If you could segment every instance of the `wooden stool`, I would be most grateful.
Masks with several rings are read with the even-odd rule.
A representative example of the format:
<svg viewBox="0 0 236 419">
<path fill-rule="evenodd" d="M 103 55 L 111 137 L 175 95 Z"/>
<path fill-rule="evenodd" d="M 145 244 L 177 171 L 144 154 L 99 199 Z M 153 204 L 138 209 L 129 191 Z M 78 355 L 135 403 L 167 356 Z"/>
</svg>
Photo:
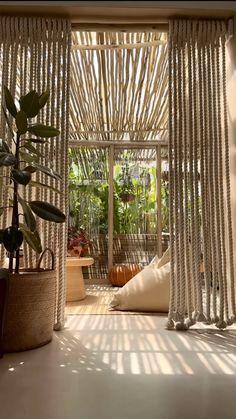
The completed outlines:
<svg viewBox="0 0 236 419">
<path fill-rule="evenodd" d="M 68 302 L 83 300 L 86 296 L 84 281 L 82 270 L 82 266 L 89 266 L 94 263 L 94 259 L 89 257 L 67 257 L 66 262 L 66 277 L 67 281 L 66 300 Z"/>
</svg>

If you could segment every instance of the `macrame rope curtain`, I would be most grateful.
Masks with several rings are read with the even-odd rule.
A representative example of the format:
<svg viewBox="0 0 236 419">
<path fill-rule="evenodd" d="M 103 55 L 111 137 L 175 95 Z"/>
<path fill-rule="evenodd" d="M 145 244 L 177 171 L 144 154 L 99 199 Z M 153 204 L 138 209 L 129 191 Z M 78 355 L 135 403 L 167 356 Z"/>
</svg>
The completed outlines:
<svg viewBox="0 0 236 419">
<path fill-rule="evenodd" d="M 236 318 L 234 265 L 233 260 L 233 245 L 230 194 L 229 150 L 226 87 L 226 69 L 225 46 L 227 35 L 227 23 L 222 20 L 213 21 L 191 20 L 171 20 L 169 27 L 169 151 L 170 211 L 171 277 L 170 305 L 167 328 L 186 329 L 197 321 L 215 325 L 221 329 L 233 323 Z"/>
<path fill-rule="evenodd" d="M 40 93 L 48 89 L 50 90 L 50 98 L 46 107 L 42 110 L 37 118 L 37 122 L 54 126 L 60 130 L 60 138 L 52 139 L 42 147 L 38 144 L 38 148 L 46 157 L 41 159 L 40 163 L 53 168 L 63 177 L 60 184 L 56 180 L 49 178 L 42 173 L 37 173 L 37 181 L 61 190 L 60 195 L 46 188 L 33 188 L 28 186 L 24 194 L 25 199 L 31 199 L 33 195 L 37 199 L 49 202 L 59 207 L 62 211 L 67 212 L 67 195 L 68 169 L 67 156 L 68 152 L 69 100 L 70 59 L 71 41 L 71 25 L 69 21 L 62 19 L 10 17 L 1 16 L 0 21 L 0 74 L 1 82 L 0 97 L 1 103 L 5 108 L 5 103 L 3 95 L 3 85 L 7 86 L 14 97 L 18 98 L 33 89 Z M 50 247 L 56 256 L 56 265 L 58 273 L 57 308 L 55 315 L 55 328 L 59 329 L 63 326 L 64 320 L 65 285 L 65 265 L 67 228 L 65 224 L 58 225 L 38 220 L 38 230 L 42 239 L 43 248 Z M 35 267 L 37 256 L 26 244 L 24 249 L 25 267 Z M 11 145 L 11 137 L 1 108 L 1 117 L 0 135 Z M 4 206 L 8 204 L 9 189 L 0 187 L 0 199 Z M 5 211 L 0 221 L 2 229 L 8 225 L 7 215 Z M 3 246 L 1 246 L 1 264 L 3 264 L 5 256 Z M 50 262 L 46 260 L 46 264 Z"/>
</svg>

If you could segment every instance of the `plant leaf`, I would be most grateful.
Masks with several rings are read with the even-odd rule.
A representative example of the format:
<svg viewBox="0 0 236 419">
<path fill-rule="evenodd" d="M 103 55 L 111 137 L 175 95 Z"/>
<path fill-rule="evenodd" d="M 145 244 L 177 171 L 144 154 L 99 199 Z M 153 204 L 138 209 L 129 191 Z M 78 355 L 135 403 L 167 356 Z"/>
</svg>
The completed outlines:
<svg viewBox="0 0 236 419">
<path fill-rule="evenodd" d="M 9 153 L 10 153 L 10 150 L 8 145 L 4 140 L 0 139 L 0 153 L 4 152 Z"/>
<path fill-rule="evenodd" d="M 19 101 L 20 103 L 21 110 L 23 110 L 27 116 L 27 117 L 31 118 L 36 116 L 38 113 L 40 108 L 39 103 L 39 96 L 38 94 L 34 89 L 27 94 L 26 95 L 21 97 Z"/>
<path fill-rule="evenodd" d="M 3 235 L 3 242 L 5 249 L 9 251 L 9 252 L 13 252 L 17 250 L 21 245 L 23 241 L 23 235 L 21 231 L 16 227 L 10 226 L 5 229 Z"/>
<path fill-rule="evenodd" d="M 18 169 L 13 169 L 12 172 L 12 176 L 15 181 L 19 184 L 25 185 L 25 186 L 30 182 L 31 178 L 31 173 L 27 172 L 29 171 L 25 171 Z"/>
<path fill-rule="evenodd" d="M 49 90 L 46 90 L 46 91 L 42 93 L 39 97 L 39 105 L 40 109 L 44 107 L 47 102 L 49 98 L 50 94 Z"/>
<path fill-rule="evenodd" d="M 27 121 L 27 117 L 26 113 L 22 110 L 21 109 L 18 113 L 17 111 L 16 120 L 16 124 L 18 131 L 19 134 L 25 134 L 27 131 L 27 126 L 28 128 Z"/>
<path fill-rule="evenodd" d="M 35 164 L 34 166 L 31 165 L 24 168 L 24 170 L 29 171 L 31 173 L 33 173 L 37 171 L 38 170 L 51 177 L 56 180 L 60 180 L 63 178 L 60 175 L 50 168 L 48 168 L 44 166 L 40 165 L 36 163 Z M 57 191 L 56 189 L 55 191 Z"/>
<path fill-rule="evenodd" d="M 9 90 L 6 86 L 4 86 L 5 100 L 6 106 L 8 110 L 13 117 L 16 117 L 17 111 L 13 98 L 10 91 Z"/>
<path fill-rule="evenodd" d="M 0 243 L 3 243 L 3 239 L 4 231 L 6 229 L 0 229 Z"/>
<path fill-rule="evenodd" d="M 30 142 L 26 142 L 23 147 L 23 148 L 27 149 L 30 153 L 34 154 L 40 157 L 45 157 L 40 153 L 41 152 L 37 150 Z"/>
<path fill-rule="evenodd" d="M 36 162 L 38 161 L 38 157 L 34 155 L 32 155 L 28 153 L 21 151 L 20 150 L 20 154 L 22 158 L 22 159 L 28 163 Z"/>
<path fill-rule="evenodd" d="M 53 187 L 49 185 L 39 182 L 38 182 L 31 180 L 29 184 L 31 185 L 29 186 L 36 187 L 40 187 L 47 188 L 57 193 L 61 194 L 61 191 L 56 188 Z"/>
<path fill-rule="evenodd" d="M 28 131 L 36 136 L 49 138 L 58 136 L 60 133 L 61 132 L 57 129 L 53 127 L 41 124 L 34 124 L 36 125 L 31 125 L 28 129 Z"/>
<path fill-rule="evenodd" d="M 19 202 L 22 207 L 24 215 L 24 217 L 27 227 L 29 228 L 31 232 L 34 232 L 36 229 L 36 220 L 34 214 L 33 214 L 31 209 L 29 205 L 18 195 Z"/>
<path fill-rule="evenodd" d="M 35 166 L 38 170 L 51 177 L 57 180 L 61 180 L 62 178 L 59 174 L 52 169 L 38 164 L 35 164 Z"/>
<path fill-rule="evenodd" d="M 61 223 L 65 222 L 66 217 L 65 216 L 58 208 L 47 202 L 39 201 L 30 201 L 29 204 L 33 212 L 41 218 L 46 220 L 48 221 L 52 221 L 57 223 Z"/>
<path fill-rule="evenodd" d="M 42 247 L 40 238 L 38 233 L 36 229 L 34 232 L 33 232 L 28 229 L 25 225 L 21 224 L 20 225 L 20 230 L 22 231 L 24 238 L 28 244 L 35 252 L 40 253 L 42 252 Z"/>
<path fill-rule="evenodd" d="M 5 166 L 12 166 L 16 164 L 16 159 L 14 155 L 10 153 L 2 152 L 4 153 L 0 153 L 0 167 Z"/>
<path fill-rule="evenodd" d="M 42 143 L 43 144 L 47 142 L 46 140 L 39 138 L 27 138 L 27 141 L 35 143 Z"/>
<path fill-rule="evenodd" d="M 22 170 L 25 171 L 26 171 L 30 173 L 35 173 L 37 170 L 38 169 L 33 166 L 27 166 Z"/>
</svg>

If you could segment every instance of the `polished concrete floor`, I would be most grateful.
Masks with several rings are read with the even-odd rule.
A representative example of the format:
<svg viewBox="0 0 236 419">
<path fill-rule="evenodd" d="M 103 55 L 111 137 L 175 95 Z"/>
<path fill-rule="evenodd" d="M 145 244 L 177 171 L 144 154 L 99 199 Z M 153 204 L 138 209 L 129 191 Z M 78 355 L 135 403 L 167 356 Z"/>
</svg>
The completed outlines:
<svg viewBox="0 0 236 419">
<path fill-rule="evenodd" d="M 21 353 L 5 355 L 0 362 L 0 419 L 7 419 L 175 419 L 179 418 L 204 419 L 232 419 L 236 417 L 236 330 L 231 328 L 226 333 L 215 330 L 193 330 L 186 332 L 166 331 L 164 317 L 148 315 L 125 315 L 90 315 L 68 316 L 66 329 L 55 334 L 51 343 L 39 349 Z"/>
</svg>

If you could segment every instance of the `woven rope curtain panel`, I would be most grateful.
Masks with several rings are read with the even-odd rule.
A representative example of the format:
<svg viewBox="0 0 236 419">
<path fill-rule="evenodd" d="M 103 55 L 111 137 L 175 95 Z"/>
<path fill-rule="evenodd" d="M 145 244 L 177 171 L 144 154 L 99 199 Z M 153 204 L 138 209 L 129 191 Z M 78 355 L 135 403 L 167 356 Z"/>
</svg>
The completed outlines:
<svg viewBox="0 0 236 419">
<path fill-rule="evenodd" d="M 177 20 L 170 21 L 169 44 L 169 134 L 170 194 L 171 208 L 170 213 L 171 257 L 171 290 L 169 314 L 167 328 L 186 329 L 197 321 L 215 325 L 219 328 L 224 328 L 235 321 L 235 286 L 233 256 L 233 244 L 231 216 L 228 129 L 226 87 L 226 68 L 225 47 L 227 36 L 227 23 L 223 21 Z"/>
<path fill-rule="evenodd" d="M 44 146 L 43 153 L 46 157 L 40 157 L 39 163 L 51 167 L 63 177 L 61 182 L 51 178 L 40 172 L 36 172 L 36 181 L 52 186 L 52 189 L 29 187 L 25 193 L 24 199 L 32 199 L 32 195 L 36 200 L 49 202 L 58 207 L 67 214 L 67 169 L 69 110 L 70 53 L 71 47 L 71 23 L 64 19 L 9 17 L 1 16 L 0 21 L 0 75 L 1 81 L 0 96 L 1 104 L 5 106 L 3 88 L 5 84 L 16 99 L 32 90 L 36 90 L 40 94 L 49 88 L 50 94 L 50 99 L 37 118 L 37 122 L 54 126 L 61 130 L 58 138 L 52 139 Z M 55 329 L 63 326 L 64 319 L 65 281 L 66 233 L 67 226 L 63 224 L 48 223 L 42 220 L 38 220 L 38 230 L 41 236 L 43 249 L 48 247 L 52 249 L 56 257 L 58 276 L 58 286 L 57 311 L 55 315 Z M 35 267 L 37 255 L 26 245 L 23 250 L 26 267 Z M 1 107 L 1 117 L 0 136 L 8 141 L 10 146 L 12 139 Z M 1 188 L 0 193 L 0 199 L 4 206 L 7 205 L 9 190 Z M 7 215 L 5 211 L 0 220 L 0 228 L 7 227 Z M 1 246 L 1 264 L 3 263 L 5 255 Z M 61 194 L 54 193 L 53 188 L 60 189 Z M 41 152 L 40 143 L 37 147 Z M 49 260 L 44 261 L 48 264 Z"/>
</svg>

